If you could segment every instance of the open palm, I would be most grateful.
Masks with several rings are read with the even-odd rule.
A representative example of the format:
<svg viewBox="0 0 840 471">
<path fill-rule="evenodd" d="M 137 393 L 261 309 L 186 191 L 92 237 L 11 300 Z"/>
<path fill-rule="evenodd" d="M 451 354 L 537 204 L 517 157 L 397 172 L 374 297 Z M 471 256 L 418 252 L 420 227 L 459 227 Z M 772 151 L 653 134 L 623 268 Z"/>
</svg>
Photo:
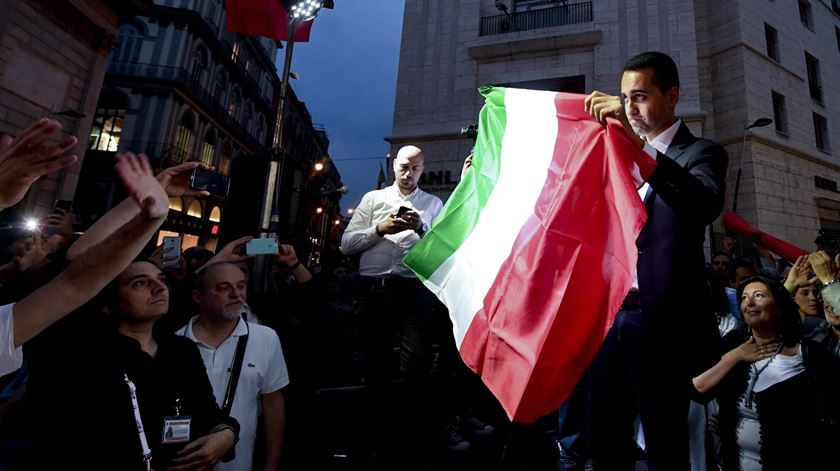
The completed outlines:
<svg viewBox="0 0 840 471">
<path fill-rule="evenodd" d="M 168 211 L 168 197 L 164 189 L 155 177 L 150 166 L 147 156 L 143 154 L 136 155 L 130 152 L 122 153 L 116 155 L 117 163 L 115 167 L 116 172 L 132 199 L 139 205 L 146 216 L 153 219 L 166 217 Z"/>
</svg>

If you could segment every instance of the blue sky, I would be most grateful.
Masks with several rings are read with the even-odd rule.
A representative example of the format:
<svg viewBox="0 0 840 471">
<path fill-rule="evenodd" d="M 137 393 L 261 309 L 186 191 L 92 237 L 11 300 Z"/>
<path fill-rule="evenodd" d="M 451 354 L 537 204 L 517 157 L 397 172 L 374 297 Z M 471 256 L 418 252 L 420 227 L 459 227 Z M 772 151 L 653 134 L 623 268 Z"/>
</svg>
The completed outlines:
<svg viewBox="0 0 840 471">
<path fill-rule="evenodd" d="M 380 164 L 384 165 L 384 158 L 390 146 L 382 139 L 391 133 L 404 4 L 404 0 L 335 0 L 335 9 L 321 11 L 313 26 L 309 43 L 295 43 L 291 70 L 300 74 L 300 79 L 291 82 L 297 94 L 306 104 L 315 123 L 324 125 L 330 137 L 330 155 L 335 161 L 345 185 L 350 186 L 350 192 L 342 198 L 341 205 L 344 210 L 357 205 L 363 194 L 375 188 Z M 282 69 L 284 49 L 278 56 L 278 69 Z"/>
</svg>

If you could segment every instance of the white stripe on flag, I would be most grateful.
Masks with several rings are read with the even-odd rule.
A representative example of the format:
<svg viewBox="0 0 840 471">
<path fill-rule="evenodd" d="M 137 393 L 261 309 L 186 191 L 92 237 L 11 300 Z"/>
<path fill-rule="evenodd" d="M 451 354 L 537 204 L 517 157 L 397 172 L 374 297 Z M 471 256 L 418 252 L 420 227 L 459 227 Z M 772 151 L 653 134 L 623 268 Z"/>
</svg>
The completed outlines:
<svg viewBox="0 0 840 471">
<path fill-rule="evenodd" d="M 553 92 L 507 89 L 505 93 L 506 126 L 502 143 L 500 176 L 472 232 L 458 249 L 431 276 L 426 284 L 449 309 L 453 324 L 456 344 L 459 349 L 467 330 L 475 315 L 483 306 L 484 299 L 505 260 L 509 257 L 513 245 L 524 223 L 532 214 L 547 177 L 547 170 L 552 160 L 556 143 L 558 124 Z"/>
</svg>

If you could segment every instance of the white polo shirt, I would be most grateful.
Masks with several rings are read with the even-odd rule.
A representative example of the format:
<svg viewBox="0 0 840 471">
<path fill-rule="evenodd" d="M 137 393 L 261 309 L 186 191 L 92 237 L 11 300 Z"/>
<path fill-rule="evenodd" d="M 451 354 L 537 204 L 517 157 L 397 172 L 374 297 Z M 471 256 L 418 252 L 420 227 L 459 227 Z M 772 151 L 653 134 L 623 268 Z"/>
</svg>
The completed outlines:
<svg viewBox="0 0 840 471">
<path fill-rule="evenodd" d="M 15 348 L 14 343 L 14 332 L 13 309 L 14 304 L 0 305 L 0 377 L 18 370 L 21 367 L 23 359 L 22 346 Z"/>
<path fill-rule="evenodd" d="M 275 331 L 267 327 L 240 320 L 231 335 L 216 349 L 197 340 L 193 332 L 193 323 L 199 318 L 195 315 L 186 326 L 175 333 L 193 340 L 199 348 L 216 400 L 220 407 L 224 400 L 239 337 L 248 333 L 249 335 L 231 413 L 240 425 L 239 441 L 235 448 L 236 458 L 228 463 L 219 463 L 214 469 L 226 471 L 251 471 L 257 426 L 260 415 L 260 397 L 279 390 L 289 384 L 288 373 L 279 339 Z"/>
</svg>

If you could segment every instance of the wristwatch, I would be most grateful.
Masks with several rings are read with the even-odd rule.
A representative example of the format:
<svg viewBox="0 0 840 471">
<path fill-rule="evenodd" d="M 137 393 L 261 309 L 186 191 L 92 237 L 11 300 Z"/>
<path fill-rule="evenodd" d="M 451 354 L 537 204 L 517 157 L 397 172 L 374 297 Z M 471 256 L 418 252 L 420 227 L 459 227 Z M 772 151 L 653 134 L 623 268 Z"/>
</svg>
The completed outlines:
<svg viewBox="0 0 840 471">
<path fill-rule="evenodd" d="M 415 229 L 415 231 L 418 235 L 422 237 L 428 230 L 429 228 L 427 224 L 426 223 L 422 223 L 420 227 L 417 229 Z"/>
</svg>

